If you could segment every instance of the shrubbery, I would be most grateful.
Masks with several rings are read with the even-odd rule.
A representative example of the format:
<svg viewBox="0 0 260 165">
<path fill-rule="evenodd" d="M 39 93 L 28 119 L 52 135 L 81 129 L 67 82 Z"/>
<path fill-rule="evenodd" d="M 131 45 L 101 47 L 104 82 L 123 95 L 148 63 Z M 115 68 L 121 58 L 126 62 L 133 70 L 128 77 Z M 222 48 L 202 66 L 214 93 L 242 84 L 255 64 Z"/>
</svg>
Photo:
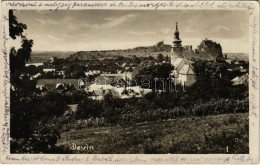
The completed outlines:
<svg viewBox="0 0 260 165">
<path fill-rule="evenodd" d="M 91 117 L 87 118 L 77 119 L 72 115 L 68 116 L 63 116 L 49 121 L 50 124 L 45 125 L 63 131 L 93 127 L 98 127 L 115 125 L 119 124 L 121 125 L 128 124 L 132 124 L 144 122 L 160 121 L 164 120 L 180 118 L 189 117 L 203 117 L 211 115 L 215 115 L 231 113 L 244 113 L 249 111 L 249 104 L 248 99 L 243 100 L 227 99 L 221 99 L 217 100 L 212 98 L 210 101 L 205 102 L 201 100 L 196 101 L 193 105 L 188 108 L 186 108 L 179 106 L 169 109 L 154 108 L 148 104 L 151 103 L 146 101 L 147 107 L 143 103 L 143 110 L 138 103 L 132 104 L 126 104 L 122 107 L 120 107 L 113 109 L 110 107 L 106 107 L 101 115 L 102 117 Z"/>
<path fill-rule="evenodd" d="M 71 153 L 70 149 L 68 147 L 62 146 L 57 146 L 55 145 L 59 137 L 57 134 L 50 133 L 50 132 L 46 134 L 47 133 L 34 132 L 30 138 L 15 139 L 11 139 L 11 153 Z"/>
<path fill-rule="evenodd" d="M 144 110 L 139 109 L 135 106 L 131 106 L 127 105 L 127 106 L 121 109 L 116 109 L 113 115 L 108 114 L 104 116 L 106 121 L 106 122 L 116 124 L 125 124 L 134 123 L 147 122 L 165 120 L 169 119 L 173 119 L 183 117 L 188 117 L 197 116 L 201 117 L 210 115 L 214 115 L 230 113 L 241 113 L 248 112 L 249 108 L 249 104 L 248 100 L 221 99 L 219 100 L 213 99 L 207 102 L 198 101 L 193 105 L 189 107 L 191 108 L 186 109 L 180 106 L 176 107 L 172 109 L 151 109 L 143 111 Z"/>
</svg>

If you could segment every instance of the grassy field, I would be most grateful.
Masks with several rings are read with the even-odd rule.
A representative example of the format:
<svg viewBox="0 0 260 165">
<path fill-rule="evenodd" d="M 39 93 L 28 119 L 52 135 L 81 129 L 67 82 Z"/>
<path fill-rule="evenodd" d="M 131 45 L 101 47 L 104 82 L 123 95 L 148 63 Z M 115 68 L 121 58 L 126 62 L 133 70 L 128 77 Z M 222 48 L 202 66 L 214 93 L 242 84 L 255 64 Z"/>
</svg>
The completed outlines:
<svg viewBox="0 0 260 165">
<path fill-rule="evenodd" d="M 248 113 L 243 113 L 241 114 L 231 114 L 212 116 L 208 116 L 204 118 L 183 118 L 172 120 L 148 123 L 144 123 L 133 125 L 109 127 L 95 128 L 88 128 L 80 130 L 74 130 L 63 133 L 57 144 L 71 147 L 73 143 L 79 146 L 85 147 L 84 151 L 82 147 L 81 150 L 73 150 L 73 153 L 93 153 L 104 154 L 108 153 L 112 154 L 143 153 L 177 153 L 181 154 L 190 153 L 249 153 L 248 128 Z"/>
</svg>

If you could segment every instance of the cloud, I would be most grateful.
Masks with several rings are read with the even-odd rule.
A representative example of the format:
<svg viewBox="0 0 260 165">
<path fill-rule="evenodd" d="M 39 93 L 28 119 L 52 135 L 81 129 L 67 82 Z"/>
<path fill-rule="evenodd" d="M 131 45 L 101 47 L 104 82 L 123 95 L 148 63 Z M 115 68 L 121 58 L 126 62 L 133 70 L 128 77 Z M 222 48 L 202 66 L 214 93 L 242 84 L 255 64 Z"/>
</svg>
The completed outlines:
<svg viewBox="0 0 260 165">
<path fill-rule="evenodd" d="M 97 30 L 104 28 L 110 28 L 115 27 L 124 23 L 127 21 L 131 20 L 139 15 L 135 14 L 126 14 L 128 15 L 124 15 L 119 17 L 112 17 L 104 18 L 104 20 L 105 22 L 101 24 L 91 24 L 85 23 L 84 26 L 89 28 L 93 28 Z"/>
<path fill-rule="evenodd" d="M 150 31 L 136 32 L 132 31 L 128 31 L 127 33 L 133 35 L 139 36 L 146 35 L 153 35 L 157 33 Z"/>
<path fill-rule="evenodd" d="M 56 11 L 52 10 L 37 10 L 36 13 L 39 14 L 45 14 L 54 13 Z"/>
<path fill-rule="evenodd" d="M 173 32 L 173 30 L 169 28 L 163 28 L 162 27 L 161 32 L 167 34 Z"/>
<path fill-rule="evenodd" d="M 36 18 L 36 21 L 42 24 L 46 23 L 44 22 L 46 21 Z"/>
<path fill-rule="evenodd" d="M 60 41 L 62 41 L 62 39 L 58 37 L 48 34 L 47 37 L 48 37 L 53 40 Z"/>
<path fill-rule="evenodd" d="M 162 28 L 161 31 L 162 33 L 167 34 L 172 33 L 172 35 L 175 31 L 174 27 L 173 29 L 167 28 Z M 194 29 L 190 29 L 186 28 L 187 29 L 181 29 L 179 28 L 180 33 L 193 33 L 196 31 Z"/>
<path fill-rule="evenodd" d="M 127 21 L 136 17 L 138 15 L 136 14 L 129 14 L 127 15 L 126 15 L 119 17 L 115 18 L 111 17 L 103 19 L 108 22 L 104 23 L 106 24 L 103 24 L 103 27 L 112 27 L 117 26 Z"/>
<path fill-rule="evenodd" d="M 223 31 L 230 31 L 231 29 L 227 27 L 223 26 L 217 26 L 209 30 L 206 30 L 211 33 L 215 33 Z"/>
<path fill-rule="evenodd" d="M 43 36 L 39 34 L 29 34 L 30 38 L 34 39 L 35 38 L 39 38 Z"/>
<path fill-rule="evenodd" d="M 197 32 L 193 29 L 183 29 L 183 33 L 192 33 Z"/>
</svg>

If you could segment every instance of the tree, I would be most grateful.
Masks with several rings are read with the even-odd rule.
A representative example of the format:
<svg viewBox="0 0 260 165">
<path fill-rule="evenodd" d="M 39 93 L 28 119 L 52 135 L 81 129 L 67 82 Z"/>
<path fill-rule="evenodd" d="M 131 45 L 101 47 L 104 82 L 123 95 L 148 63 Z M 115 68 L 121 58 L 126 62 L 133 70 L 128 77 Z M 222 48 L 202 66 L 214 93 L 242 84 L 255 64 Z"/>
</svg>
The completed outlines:
<svg viewBox="0 0 260 165">
<path fill-rule="evenodd" d="M 23 36 L 23 34 L 22 34 L 25 29 L 27 29 L 27 26 L 25 24 L 21 23 L 18 22 L 16 16 L 14 16 L 14 14 L 13 10 L 9 10 L 9 35 L 12 39 L 16 39 L 16 36 Z"/>
<path fill-rule="evenodd" d="M 25 35 L 23 35 L 24 30 L 28 28 L 27 27 L 25 24 L 21 23 L 18 22 L 16 16 L 15 18 L 13 10 L 9 10 L 9 36 L 13 39 L 14 39 L 15 41 L 16 37 L 21 37 L 22 41 L 21 49 L 20 47 L 16 52 L 15 48 L 11 48 L 10 53 L 10 66 L 11 74 L 15 74 L 15 72 L 19 72 L 18 73 L 17 77 L 25 67 L 25 62 L 27 62 L 30 58 L 31 53 L 33 44 L 33 40 L 28 40 Z"/>
<path fill-rule="evenodd" d="M 55 134 L 53 142 L 49 143 L 51 140 L 45 137 L 46 133 L 38 135 L 43 138 L 42 140 L 46 147 L 39 145 L 40 140 L 38 138 L 31 140 L 34 137 L 35 131 L 46 126 L 43 121 L 46 121 L 53 117 L 53 115 L 60 115 L 64 109 L 64 104 L 60 98 L 55 95 L 55 99 L 48 100 L 37 96 L 38 91 L 35 87 L 36 83 L 34 80 L 30 80 L 27 74 L 31 73 L 34 74 L 31 67 L 27 69 L 25 68 L 25 64 L 30 58 L 33 44 L 33 40 L 28 40 L 23 33 L 25 29 L 27 29 L 26 25 L 18 22 L 14 14 L 13 10 L 9 10 L 9 35 L 14 41 L 17 37 L 21 37 L 21 48 L 15 51 L 15 48 L 11 48 L 9 56 L 10 56 L 10 81 L 13 88 L 14 86 L 14 91 L 11 87 L 10 93 L 11 97 L 10 102 L 10 111 L 11 115 L 10 120 L 10 128 L 11 137 L 16 140 L 11 141 L 11 151 L 14 152 L 18 151 L 23 152 L 34 152 L 30 150 L 36 146 L 40 149 L 35 152 L 45 152 L 45 149 L 50 150 L 47 146 L 50 145 L 52 149 L 55 145 L 57 138 Z M 16 142 L 20 140 L 28 142 L 28 144 Z M 22 149 L 26 147 L 26 150 Z"/>
<path fill-rule="evenodd" d="M 164 59 L 162 54 L 158 54 L 157 59 L 159 62 L 163 62 L 163 58 Z"/>
<path fill-rule="evenodd" d="M 230 80 L 228 77 L 228 72 L 225 63 L 220 63 L 209 61 L 199 61 L 201 60 L 194 62 L 194 69 L 197 75 L 197 79 L 195 84 L 193 85 L 192 89 L 196 90 L 191 93 L 196 93 L 198 97 L 204 98 L 208 99 L 208 98 L 229 97 L 230 91 L 232 85 Z"/>
<path fill-rule="evenodd" d="M 72 61 L 65 70 L 65 77 L 68 78 L 84 78 L 86 77 L 85 72 L 85 70 L 87 70 L 86 66 L 82 64 L 78 64 L 80 63 L 77 61 Z"/>
<path fill-rule="evenodd" d="M 170 75 L 174 68 L 171 64 L 167 63 L 164 63 L 160 65 L 153 65 L 142 68 L 135 77 L 139 84 L 142 84 L 142 79 L 147 79 L 150 81 L 150 85 L 152 89 L 155 89 L 155 83 L 157 83 L 156 85 L 156 89 L 162 89 L 163 87 L 163 83 L 159 80 L 163 80 L 165 83 L 166 90 L 170 88 L 167 88 L 167 85 L 169 85 L 169 81 L 168 80 Z M 155 81 L 158 79 L 158 82 Z"/>
<path fill-rule="evenodd" d="M 169 56 L 167 55 L 166 54 L 165 60 L 166 62 L 170 62 Z"/>
</svg>

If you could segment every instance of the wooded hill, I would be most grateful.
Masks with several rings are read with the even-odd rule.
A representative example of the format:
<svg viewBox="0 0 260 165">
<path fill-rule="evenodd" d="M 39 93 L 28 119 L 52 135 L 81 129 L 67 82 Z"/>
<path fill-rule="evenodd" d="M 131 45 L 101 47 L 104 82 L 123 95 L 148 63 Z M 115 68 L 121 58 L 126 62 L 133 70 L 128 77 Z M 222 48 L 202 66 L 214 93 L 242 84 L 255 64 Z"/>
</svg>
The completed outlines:
<svg viewBox="0 0 260 165">
<path fill-rule="evenodd" d="M 127 49 L 112 50 L 102 51 L 81 51 L 73 54 L 74 57 L 76 57 L 80 59 L 99 58 L 106 58 L 116 56 L 120 56 L 129 57 L 133 56 L 142 57 L 147 57 L 151 56 L 155 58 L 159 55 L 157 54 L 162 54 L 163 56 L 167 56 L 167 54 L 170 58 L 172 45 L 164 44 L 163 40 L 154 45 L 153 46 L 139 47 Z M 213 60 L 217 57 L 222 57 L 222 50 L 221 45 L 212 41 L 206 39 L 201 42 L 201 43 L 196 50 L 194 49 L 188 49 L 190 50 L 185 49 L 183 50 L 184 54 L 188 59 L 192 60 L 193 58 L 198 59 L 209 60 Z"/>
</svg>

